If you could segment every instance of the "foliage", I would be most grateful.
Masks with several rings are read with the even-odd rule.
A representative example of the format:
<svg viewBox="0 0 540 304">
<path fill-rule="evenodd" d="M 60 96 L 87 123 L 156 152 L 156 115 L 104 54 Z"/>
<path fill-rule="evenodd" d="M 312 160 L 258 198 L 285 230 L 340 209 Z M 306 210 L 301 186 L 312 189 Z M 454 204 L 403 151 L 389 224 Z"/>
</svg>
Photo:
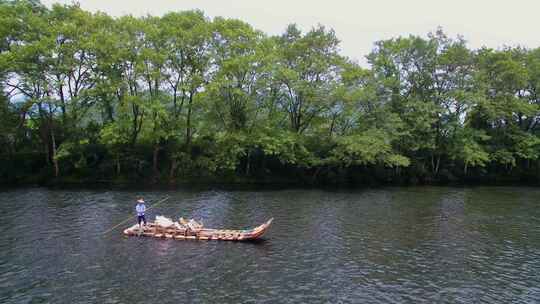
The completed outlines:
<svg viewBox="0 0 540 304">
<path fill-rule="evenodd" d="M 340 43 L 333 30 L 320 25 L 303 32 L 293 23 L 280 35 L 268 36 L 241 20 L 206 17 L 202 11 L 171 12 L 161 17 L 114 17 L 82 10 L 78 4 L 45 6 L 34 0 L 0 1 L 0 163 L 11 164 L 0 169 L 0 180 L 22 180 L 38 169 L 44 179 L 74 176 L 111 179 L 115 178 L 160 181 L 199 177 L 244 177 L 264 180 L 279 176 L 310 182 L 346 181 L 361 175 L 384 181 L 439 181 L 454 176 L 488 181 L 493 175 L 539 177 L 540 157 L 540 49 L 511 48 L 471 50 L 462 37 L 450 38 L 440 28 L 426 36 L 399 37 L 377 42 L 368 57 L 369 67 L 362 67 L 339 53 Z M 13 167 L 21 167 L 17 174 L 10 174 Z"/>
</svg>

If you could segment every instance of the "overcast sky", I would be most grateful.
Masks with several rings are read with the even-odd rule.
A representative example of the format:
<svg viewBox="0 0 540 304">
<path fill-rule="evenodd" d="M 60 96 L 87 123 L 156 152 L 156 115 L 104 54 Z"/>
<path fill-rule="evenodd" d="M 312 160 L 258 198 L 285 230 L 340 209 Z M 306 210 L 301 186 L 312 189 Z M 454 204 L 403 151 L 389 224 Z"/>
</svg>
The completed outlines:
<svg viewBox="0 0 540 304">
<path fill-rule="evenodd" d="M 519 45 L 531 48 L 540 47 L 540 0 L 371 0 L 367 1 L 355 0 L 184 0 L 79 0 L 81 8 L 92 11 L 102 11 L 114 16 L 129 14 L 139 16 L 148 14 L 161 15 L 170 11 L 202 9 L 208 17 L 220 16 L 240 19 L 269 34 L 280 34 L 289 23 L 297 23 L 304 31 L 319 23 L 334 29 L 341 42 L 341 52 L 365 65 L 365 57 L 371 50 L 375 41 L 412 34 L 425 36 L 429 32 L 440 26 L 451 36 L 462 34 L 473 49 L 483 46 L 499 48 L 505 45 L 514 46 Z M 73 1 L 59 1 L 41 0 L 46 6 L 56 2 L 69 3 Z"/>
</svg>

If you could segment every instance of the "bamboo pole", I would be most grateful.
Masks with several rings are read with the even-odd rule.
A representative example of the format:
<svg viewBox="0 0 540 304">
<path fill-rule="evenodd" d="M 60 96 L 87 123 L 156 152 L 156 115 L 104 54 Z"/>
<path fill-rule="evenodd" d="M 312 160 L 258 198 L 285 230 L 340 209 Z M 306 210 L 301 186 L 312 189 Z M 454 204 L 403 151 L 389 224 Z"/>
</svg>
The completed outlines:
<svg viewBox="0 0 540 304">
<path fill-rule="evenodd" d="M 134 215 L 130 215 L 130 216 L 118 224 L 107 230 L 108 231 L 103 232 L 103 235 L 105 235 L 110 232 L 112 231 L 116 228 L 125 223 L 134 217 L 132 216 Z M 159 201 L 159 202 L 148 208 L 145 210 L 147 211 L 158 206 L 160 204 L 170 198 L 168 196 L 163 199 Z"/>
</svg>

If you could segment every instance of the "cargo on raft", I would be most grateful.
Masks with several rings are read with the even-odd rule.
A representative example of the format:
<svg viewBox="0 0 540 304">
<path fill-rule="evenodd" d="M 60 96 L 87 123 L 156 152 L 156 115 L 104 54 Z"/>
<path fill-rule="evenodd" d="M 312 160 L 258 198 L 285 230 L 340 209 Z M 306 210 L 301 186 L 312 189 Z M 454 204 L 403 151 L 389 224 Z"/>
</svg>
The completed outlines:
<svg viewBox="0 0 540 304">
<path fill-rule="evenodd" d="M 202 224 L 193 220 L 187 221 L 182 218 L 176 223 L 165 217 L 157 216 L 155 221 L 141 227 L 137 224 L 124 230 L 123 234 L 130 236 L 143 236 L 159 238 L 182 240 L 213 240 L 236 241 L 251 241 L 259 239 L 265 234 L 272 222 L 273 218 L 263 224 L 252 229 L 242 230 L 212 229 L 208 228 L 204 228 Z"/>
</svg>

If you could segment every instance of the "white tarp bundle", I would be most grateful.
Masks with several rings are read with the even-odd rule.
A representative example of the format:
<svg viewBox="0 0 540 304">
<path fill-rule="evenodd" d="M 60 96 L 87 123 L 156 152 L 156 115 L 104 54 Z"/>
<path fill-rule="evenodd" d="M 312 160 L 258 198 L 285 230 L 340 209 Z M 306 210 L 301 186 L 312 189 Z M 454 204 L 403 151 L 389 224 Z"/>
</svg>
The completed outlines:
<svg viewBox="0 0 540 304">
<path fill-rule="evenodd" d="M 200 223 L 196 221 L 193 219 L 192 219 L 188 222 L 188 226 L 191 230 L 196 231 L 200 230 L 203 227 L 202 223 Z"/>
<path fill-rule="evenodd" d="M 156 216 L 155 223 L 156 225 L 167 228 L 168 227 L 170 227 L 174 225 L 174 222 L 169 218 L 162 216 L 158 216 L 160 215 Z"/>
<path fill-rule="evenodd" d="M 187 221 L 182 218 L 177 222 L 173 222 L 173 220 L 164 216 L 157 215 L 155 220 L 155 224 L 161 227 L 168 228 L 173 226 L 179 229 L 185 229 L 186 227 L 192 230 L 193 231 L 198 231 L 202 229 L 203 227 L 202 223 L 197 222 L 193 219 Z"/>
</svg>

